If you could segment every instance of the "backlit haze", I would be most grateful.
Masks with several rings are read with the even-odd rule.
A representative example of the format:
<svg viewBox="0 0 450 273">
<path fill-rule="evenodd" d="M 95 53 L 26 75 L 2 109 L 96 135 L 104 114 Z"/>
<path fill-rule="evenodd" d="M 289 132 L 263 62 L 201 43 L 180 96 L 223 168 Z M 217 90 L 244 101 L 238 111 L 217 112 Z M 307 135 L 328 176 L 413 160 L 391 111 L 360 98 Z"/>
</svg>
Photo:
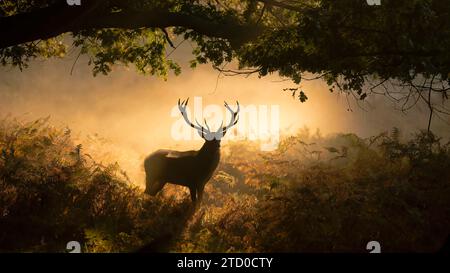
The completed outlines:
<svg viewBox="0 0 450 273">
<path fill-rule="evenodd" d="M 203 65 L 194 69 L 188 68 L 191 47 L 186 46 L 176 50 L 173 56 L 182 66 L 182 72 L 180 76 L 169 75 L 167 81 L 161 78 L 137 73 L 133 67 L 115 66 L 110 75 L 93 77 L 86 58 L 81 57 L 74 65 L 77 53 L 60 60 L 32 61 L 29 67 L 21 72 L 17 68 L 0 67 L 0 117 L 10 116 L 22 120 L 30 120 L 51 115 L 50 123 L 56 126 L 69 127 L 79 142 L 85 144 L 87 149 L 98 149 L 95 154 L 105 161 L 117 161 L 136 184 L 143 185 L 144 176 L 142 162 L 147 155 L 160 148 L 184 149 L 199 149 L 202 143 L 198 138 L 189 140 L 174 137 L 174 127 L 181 117 L 175 108 L 178 99 L 190 98 L 189 106 L 193 107 L 196 96 L 197 101 L 201 100 L 203 108 L 216 104 L 225 114 L 224 99 L 233 107 L 237 99 L 243 108 L 252 104 L 256 108 L 268 106 L 268 120 L 270 120 L 270 107 L 277 106 L 279 111 L 279 127 L 281 135 L 292 133 L 303 127 L 309 127 L 313 133 L 318 128 L 323 135 L 340 132 L 353 133 L 366 137 L 397 127 L 407 136 L 415 130 L 426 128 L 427 122 L 426 107 L 419 107 L 405 115 L 399 111 L 384 97 L 369 97 L 368 102 L 363 104 L 364 110 L 357 106 L 354 99 L 348 98 L 343 94 L 331 93 L 322 81 L 303 82 L 301 88 L 309 98 L 304 104 L 292 97 L 290 93 L 281 91 L 287 87 L 296 87 L 291 81 L 283 81 L 276 75 L 263 78 L 238 76 L 222 76 L 209 65 Z M 434 131 L 443 136 L 448 136 L 448 117 L 446 122 L 435 118 L 432 127 Z M 220 118 L 205 115 L 213 130 L 220 124 Z M 89 147 L 89 142 L 85 139 L 93 139 L 98 143 L 103 143 L 101 147 Z M 250 137 L 249 127 L 244 126 L 242 137 Z M 183 125 L 184 129 L 195 135 L 194 131 Z M 223 141 L 233 137 L 234 130 Z M 244 117 L 240 122 L 244 124 L 248 124 Z M 258 138 L 258 130 L 252 134 Z"/>
</svg>

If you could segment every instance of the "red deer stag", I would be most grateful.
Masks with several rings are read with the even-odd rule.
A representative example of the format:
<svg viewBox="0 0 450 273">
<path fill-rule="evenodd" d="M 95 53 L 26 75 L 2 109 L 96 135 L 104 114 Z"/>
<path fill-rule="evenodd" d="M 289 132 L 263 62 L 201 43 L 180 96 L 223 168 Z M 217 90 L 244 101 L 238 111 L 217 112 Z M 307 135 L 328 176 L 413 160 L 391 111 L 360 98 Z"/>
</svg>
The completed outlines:
<svg viewBox="0 0 450 273">
<path fill-rule="evenodd" d="M 237 124 L 240 107 L 237 101 L 237 112 L 233 111 L 229 105 L 224 101 L 224 105 L 231 114 L 231 119 L 228 125 L 223 127 L 223 121 L 217 131 L 211 131 L 205 119 L 206 129 L 196 120 L 196 125 L 189 121 L 186 109 L 189 98 L 185 101 L 178 100 L 178 107 L 186 123 L 196 130 L 205 141 L 200 150 L 187 151 L 159 150 L 153 153 L 146 158 L 144 162 L 144 166 L 146 174 L 146 188 L 145 193 L 155 196 L 163 187 L 167 183 L 181 185 L 189 188 L 191 198 L 192 202 L 201 201 L 205 185 L 209 181 L 218 165 L 220 158 L 220 143 L 222 138 L 231 127 Z"/>
</svg>

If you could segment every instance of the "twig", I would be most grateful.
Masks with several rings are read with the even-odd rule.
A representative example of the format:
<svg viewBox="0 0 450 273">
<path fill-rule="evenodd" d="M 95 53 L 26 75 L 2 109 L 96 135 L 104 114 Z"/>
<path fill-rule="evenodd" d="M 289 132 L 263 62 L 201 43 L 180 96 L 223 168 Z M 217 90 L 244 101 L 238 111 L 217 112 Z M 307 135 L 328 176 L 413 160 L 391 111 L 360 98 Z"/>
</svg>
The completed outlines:
<svg viewBox="0 0 450 273">
<path fill-rule="evenodd" d="M 167 41 L 172 48 L 176 48 L 175 47 L 172 41 L 171 40 L 169 35 L 165 28 L 161 28 L 161 29 L 164 34 Z"/>
<path fill-rule="evenodd" d="M 77 62 L 82 52 L 82 49 L 81 49 L 74 62 L 72 65 L 70 72 L 70 75 L 72 75 L 75 65 Z"/>
</svg>

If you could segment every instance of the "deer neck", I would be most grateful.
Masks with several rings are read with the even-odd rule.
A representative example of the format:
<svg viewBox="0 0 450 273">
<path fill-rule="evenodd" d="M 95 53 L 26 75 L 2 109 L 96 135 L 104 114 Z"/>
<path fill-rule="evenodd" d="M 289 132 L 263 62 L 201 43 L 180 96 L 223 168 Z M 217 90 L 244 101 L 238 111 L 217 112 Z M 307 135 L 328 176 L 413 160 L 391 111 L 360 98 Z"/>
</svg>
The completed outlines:
<svg viewBox="0 0 450 273">
<path fill-rule="evenodd" d="M 218 156 L 219 155 L 220 157 L 220 145 L 216 143 L 213 143 L 205 142 L 199 151 L 198 156 L 204 158 L 212 159 Z"/>
</svg>

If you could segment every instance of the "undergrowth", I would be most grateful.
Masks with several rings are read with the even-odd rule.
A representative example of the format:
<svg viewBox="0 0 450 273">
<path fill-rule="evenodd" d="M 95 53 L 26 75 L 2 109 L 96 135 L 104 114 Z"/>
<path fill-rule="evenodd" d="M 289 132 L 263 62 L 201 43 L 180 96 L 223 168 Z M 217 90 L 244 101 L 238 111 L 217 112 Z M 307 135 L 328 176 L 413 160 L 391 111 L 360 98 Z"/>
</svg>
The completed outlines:
<svg viewBox="0 0 450 273">
<path fill-rule="evenodd" d="M 81 144 L 74 143 L 69 129 L 50 127 L 46 118 L 26 123 L 10 120 L 0 120 L 0 251 L 39 252 L 64 252 L 67 242 L 75 240 L 81 242 L 83 252 L 124 252 L 135 251 L 145 246 L 152 251 L 195 252 L 365 252 L 367 241 L 378 240 L 384 252 L 430 252 L 439 250 L 449 234 L 450 218 L 450 145 L 430 132 L 419 132 L 410 138 L 402 138 L 398 129 L 365 139 L 352 134 L 339 134 L 325 137 L 302 130 L 296 135 L 283 137 L 278 149 L 272 152 L 261 152 L 256 144 L 246 141 L 228 143 L 223 149 L 221 162 L 215 176 L 207 185 L 203 204 L 194 212 L 187 194 L 178 187 L 169 185 L 156 198 L 143 195 L 143 190 L 133 185 L 118 164 L 103 165 L 95 160 L 95 155 L 86 154 Z"/>
</svg>

